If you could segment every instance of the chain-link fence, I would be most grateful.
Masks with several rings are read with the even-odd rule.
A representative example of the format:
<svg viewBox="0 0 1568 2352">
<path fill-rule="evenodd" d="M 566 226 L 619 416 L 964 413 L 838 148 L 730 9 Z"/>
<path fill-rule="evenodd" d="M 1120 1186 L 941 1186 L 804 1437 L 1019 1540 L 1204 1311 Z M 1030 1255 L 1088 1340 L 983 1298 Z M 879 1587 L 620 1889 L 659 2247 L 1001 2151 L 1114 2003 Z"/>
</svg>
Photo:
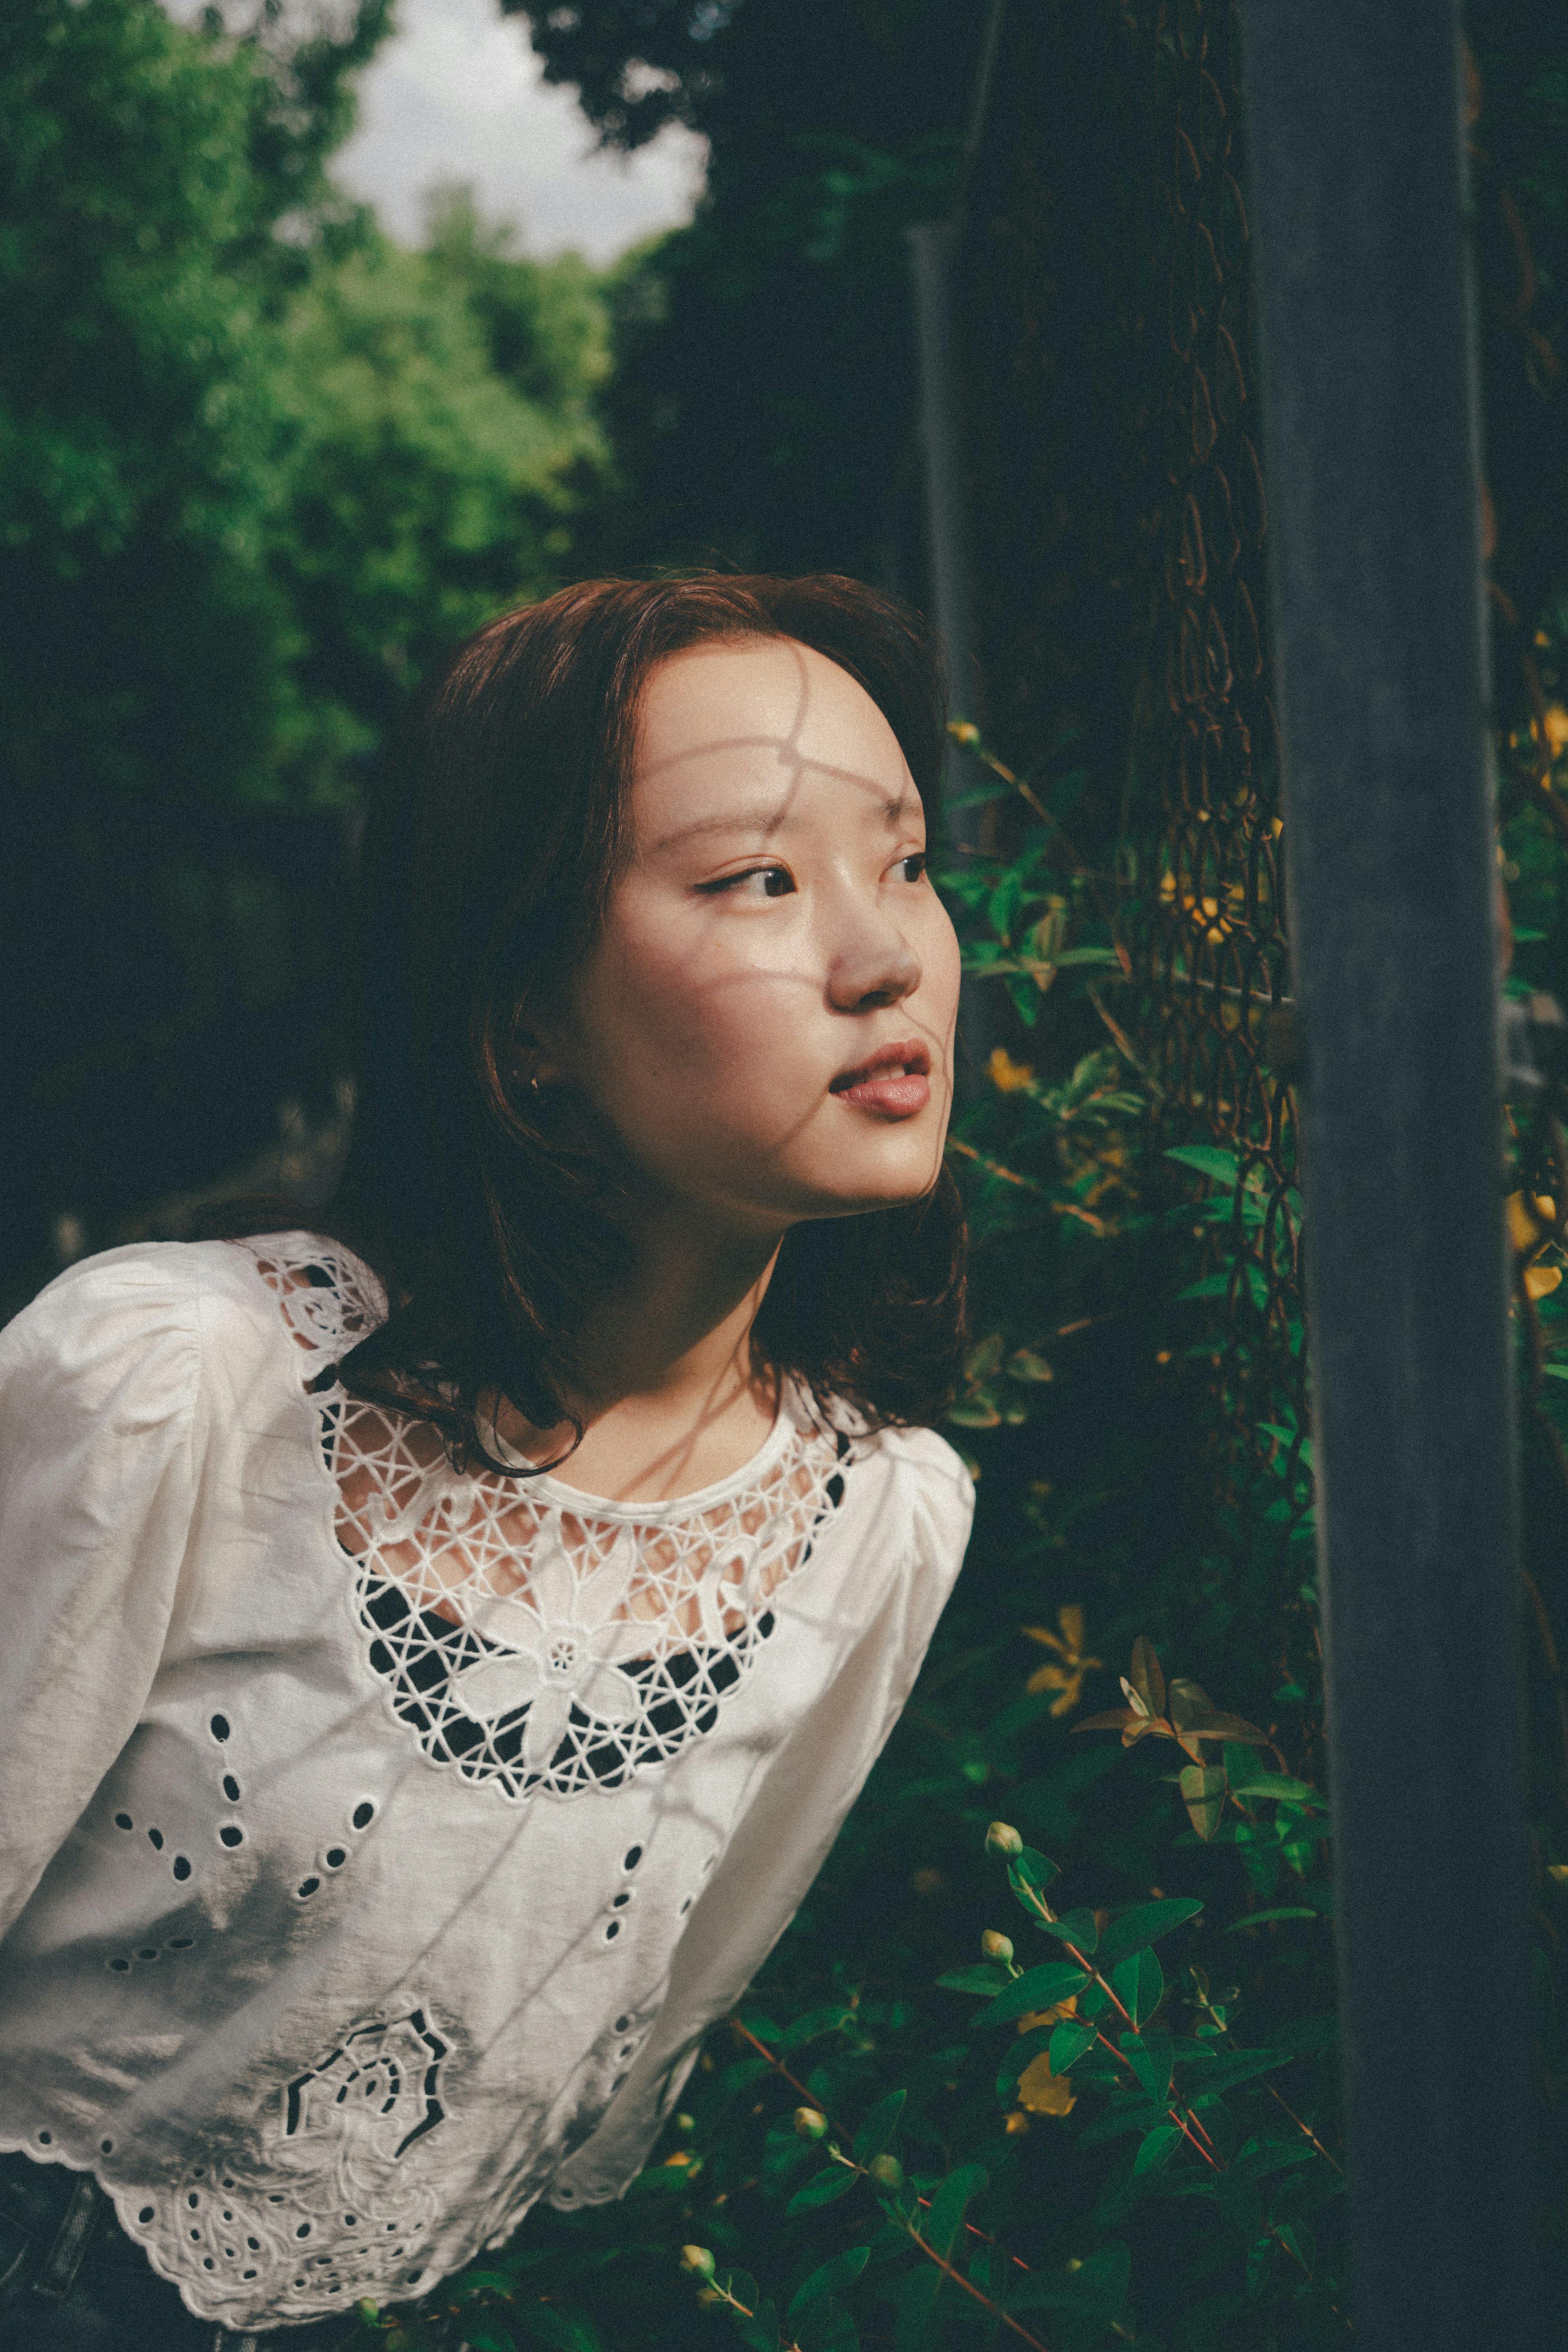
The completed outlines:
<svg viewBox="0 0 1568 2352">
<path fill-rule="evenodd" d="M 1292 1094 L 1279 753 L 1266 626 L 1266 506 L 1259 440 L 1249 242 L 1240 141 L 1239 16 L 1229 0 L 1166 0 L 1152 19 L 1165 250 L 1155 371 L 1164 381 L 1157 604 L 1134 766 L 1140 784 L 1131 811 L 1137 964 L 1146 990 L 1141 1042 L 1160 1083 L 1165 1144 L 1186 1151 L 1197 1188 L 1207 1186 L 1206 1270 L 1197 1288 L 1224 1310 L 1212 1318 L 1217 1372 L 1237 1443 L 1227 1482 L 1244 1488 L 1253 1467 L 1269 1464 L 1299 1514 L 1310 1497 L 1300 1458 L 1306 1423 L 1295 1106 Z"/>
</svg>

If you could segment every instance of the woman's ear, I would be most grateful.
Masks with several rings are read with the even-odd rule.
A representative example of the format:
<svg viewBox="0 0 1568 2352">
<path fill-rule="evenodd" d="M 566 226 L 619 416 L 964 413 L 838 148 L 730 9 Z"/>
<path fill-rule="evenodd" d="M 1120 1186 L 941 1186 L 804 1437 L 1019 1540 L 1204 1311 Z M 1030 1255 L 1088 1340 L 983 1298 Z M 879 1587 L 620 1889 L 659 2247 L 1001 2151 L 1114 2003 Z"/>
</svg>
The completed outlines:
<svg viewBox="0 0 1568 2352">
<path fill-rule="evenodd" d="M 548 1034 L 549 1024 L 535 1017 L 526 1020 L 519 1014 L 513 1023 L 502 1063 L 502 1073 L 508 1089 L 515 1097 L 536 1096 L 547 1087 L 560 1083 L 563 1075 L 559 1055 L 553 1048 Z"/>
</svg>

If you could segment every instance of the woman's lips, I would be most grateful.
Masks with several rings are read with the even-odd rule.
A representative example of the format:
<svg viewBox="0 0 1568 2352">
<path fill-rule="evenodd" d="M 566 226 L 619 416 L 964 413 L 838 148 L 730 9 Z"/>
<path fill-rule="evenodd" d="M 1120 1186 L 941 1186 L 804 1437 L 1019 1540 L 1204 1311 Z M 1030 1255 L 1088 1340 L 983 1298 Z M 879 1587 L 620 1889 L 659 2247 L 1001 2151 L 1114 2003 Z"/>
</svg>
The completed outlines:
<svg viewBox="0 0 1568 2352">
<path fill-rule="evenodd" d="M 907 1045 L 882 1049 L 864 1064 L 834 1081 L 831 1090 L 839 1099 L 877 1111 L 883 1117 L 901 1119 L 915 1116 L 925 1108 L 931 1096 L 928 1078 L 929 1056 L 922 1046 Z"/>
</svg>

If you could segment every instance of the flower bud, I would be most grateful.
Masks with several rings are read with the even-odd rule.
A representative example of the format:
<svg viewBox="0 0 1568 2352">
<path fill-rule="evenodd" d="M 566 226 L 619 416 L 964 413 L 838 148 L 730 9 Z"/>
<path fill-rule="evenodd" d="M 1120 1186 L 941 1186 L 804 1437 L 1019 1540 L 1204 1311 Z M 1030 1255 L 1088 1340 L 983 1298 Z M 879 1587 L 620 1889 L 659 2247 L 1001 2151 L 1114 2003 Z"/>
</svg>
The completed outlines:
<svg viewBox="0 0 1568 2352">
<path fill-rule="evenodd" d="M 962 720 L 951 720 L 948 724 L 947 731 L 952 740 L 966 747 L 977 745 L 980 740 L 979 730 L 972 722 Z"/>
<path fill-rule="evenodd" d="M 867 2168 L 870 2178 L 880 2186 L 889 2189 L 895 2189 L 901 2185 L 904 2178 L 902 2166 L 898 2158 L 890 2153 L 883 2153 L 873 2158 Z"/>
<path fill-rule="evenodd" d="M 981 1946 L 983 1956 L 988 1960 L 1010 1964 L 1014 1958 L 1014 1948 L 1010 1938 L 1000 1931 L 988 1930 L 982 1934 Z"/>
<path fill-rule="evenodd" d="M 1016 1828 L 1000 1822 L 994 1822 L 988 1826 L 984 1845 L 988 1853 L 1011 1858 L 1019 1854 L 1023 1849 L 1023 1840 Z"/>
<path fill-rule="evenodd" d="M 707 2248 L 688 2243 L 681 2249 L 681 2266 L 688 2274 L 705 2279 L 712 2278 L 716 2266 L 715 2257 Z"/>
<path fill-rule="evenodd" d="M 821 2140 L 828 2129 L 827 2118 L 817 2110 L 802 2105 L 796 2109 L 793 2119 L 796 2135 L 810 2140 Z"/>
</svg>

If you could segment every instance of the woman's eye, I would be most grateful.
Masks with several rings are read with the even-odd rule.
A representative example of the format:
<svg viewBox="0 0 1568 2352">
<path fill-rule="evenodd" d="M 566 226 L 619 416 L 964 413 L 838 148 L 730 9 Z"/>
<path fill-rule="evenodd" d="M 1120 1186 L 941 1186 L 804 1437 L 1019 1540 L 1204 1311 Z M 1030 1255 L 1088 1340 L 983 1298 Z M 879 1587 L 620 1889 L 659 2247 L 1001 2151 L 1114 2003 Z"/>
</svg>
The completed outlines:
<svg viewBox="0 0 1568 2352">
<path fill-rule="evenodd" d="M 898 861 L 894 869 L 894 876 L 909 883 L 918 883 L 925 877 L 928 866 L 928 856 L 925 851 L 913 853 Z"/>
<path fill-rule="evenodd" d="M 777 898 L 794 893 L 796 886 L 789 869 L 780 866 L 770 866 L 747 870 L 697 886 L 702 895 Z"/>
</svg>

